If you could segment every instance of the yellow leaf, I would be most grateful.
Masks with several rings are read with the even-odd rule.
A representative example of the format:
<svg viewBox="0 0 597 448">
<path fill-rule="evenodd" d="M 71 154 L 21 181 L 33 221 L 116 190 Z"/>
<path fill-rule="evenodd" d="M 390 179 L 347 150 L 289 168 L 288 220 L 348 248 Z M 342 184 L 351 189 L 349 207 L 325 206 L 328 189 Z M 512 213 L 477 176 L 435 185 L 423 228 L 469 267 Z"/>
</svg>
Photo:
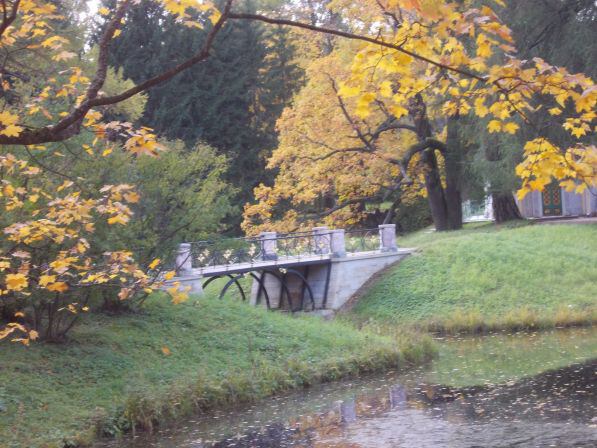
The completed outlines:
<svg viewBox="0 0 597 448">
<path fill-rule="evenodd" d="M 501 131 L 502 127 L 502 123 L 497 120 L 491 120 L 488 124 L 488 126 L 487 127 L 490 133 L 493 133 Z"/>
<path fill-rule="evenodd" d="M 170 280 L 175 277 L 176 274 L 175 271 L 169 271 L 164 275 L 164 279 L 166 280 Z"/>
<path fill-rule="evenodd" d="M 19 291 L 27 287 L 28 285 L 28 279 L 23 274 L 17 273 L 19 274 L 7 274 L 6 279 L 6 286 L 8 290 Z"/>
<path fill-rule="evenodd" d="M 105 7 L 100 7 L 98 11 L 99 14 L 105 16 L 109 14 L 110 12 L 110 10 L 109 9 Z"/>
<path fill-rule="evenodd" d="M 149 265 L 149 269 L 155 269 L 158 265 L 160 263 L 160 259 L 159 258 L 155 258 Z"/>
<path fill-rule="evenodd" d="M 489 109 L 485 106 L 484 101 L 485 103 L 485 98 L 481 97 L 476 99 L 474 103 L 476 115 L 482 118 L 486 116 L 489 112 Z"/>
<path fill-rule="evenodd" d="M 49 291 L 58 292 L 62 293 L 68 290 L 68 285 L 64 282 L 56 282 L 51 284 L 50 284 L 45 288 L 49 290 Z"/>
<path fill-rule="evenodd" d="M 107 221 L 109 225 L 118 224 L 124 225 L 128 222 L 129 218 L 123 215 L 119 214 L 109 218 Z"/>
<path fill-rule="evenodd" d="M 383 81 L 380 85 L 380 94 L 385 97 L 388 98 L 392 96 L 393 95 L 392 86 L 391 82 L 386 80 L 387 81 Z"/>
<path fill-rule="evenodd" d="M 341 83 L 338 92 L 340 96 L 348 98 L 358 96 L 361 92 L 361 91 L 360 87 L 350 86 L 346 85 L 345 83 Z"/>
<path fill-rule="evenodd" d="M 136 192 L 128 192 L 130 193 L 125 193 L 124 196 L 125 200 L 130 203 L 136 203 L 139 201 L 140 197 Z"/>
<path fill-rule="evenodd" d="M 510 134 L 515 134 L 519 127 L 516 123 L 512 122 L 510 122 L 503 125 L 502 130 Z"/>
<path fill-rule="evenodd" d="M 389 107 L 390 112 L 397 118 L 400 118 L 404 116 L 408 115 L 408 110 L 405 108 L 401 106 L 397 105 L 393 105 Z"/>
<path fill-rule="evenodd" d="M 582 127 L 575 127 L 570 130 L 571 134 L 578 138 L 582 137 L 582 136 L 586 135 L 586 130 Z"/>
<path fill-rule="evenodd" d="M 56 276 L 54 275 L 41 275 L 38 282 L 39 286 L 43 287 L 47 286 L 47 285 L 55 282 L 56 278 Z"/>
<path fill-rule="evenodd" d="M 7 126 L 1 131 L 0 130 L 0 134 L 8 136 L 15 136 L 15 137 L 19 135 L 23 129 L 22 127 L 11 124 Z"/>
<path fill-rule="evenodd" d="M 555 107 L 548 110 L 548 111 L 552 116 L 556 116 L 561 114 L 562 112 L 561 108 Z"/>
</svg>

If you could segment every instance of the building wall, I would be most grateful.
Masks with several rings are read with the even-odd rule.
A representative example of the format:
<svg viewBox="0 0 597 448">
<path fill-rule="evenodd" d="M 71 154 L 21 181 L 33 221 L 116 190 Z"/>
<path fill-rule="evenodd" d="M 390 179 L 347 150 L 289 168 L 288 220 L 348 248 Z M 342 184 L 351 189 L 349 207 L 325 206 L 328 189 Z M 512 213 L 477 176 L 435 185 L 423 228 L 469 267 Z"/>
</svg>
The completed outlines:
<svg viewBox="0 0 597 448">
<path fill-rule="evenodd" d="M 562 189 L 561 195 L 562 199 L 562 206 L 563 216 L 593 215 L 597 214 L 597 187 L 590 189 L 586 189 L 583 193 L 579 194 L 574 192 L 568 192 Z M 522 215 L 527 218 L 538 218 L 543 217 L 542 192 L 534 191 L 525 196 L 522 200 L 517 202 Z"/>
</svg>

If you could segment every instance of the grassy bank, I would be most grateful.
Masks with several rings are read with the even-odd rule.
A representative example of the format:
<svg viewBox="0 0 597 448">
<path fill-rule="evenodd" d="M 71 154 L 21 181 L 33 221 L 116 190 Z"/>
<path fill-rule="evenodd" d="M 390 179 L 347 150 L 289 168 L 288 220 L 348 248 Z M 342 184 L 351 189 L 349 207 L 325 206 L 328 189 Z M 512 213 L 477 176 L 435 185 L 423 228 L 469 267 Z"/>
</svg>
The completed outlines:
<svg viewBox="0 0 597 448">
<path fill-rule="evenodd" d="M 509 330 L 532 329 L 589 324 L 597 321 L 597 225 L 536 225 L 514 224 L 501 226 L 485 223 L 469 225 L 462 231 L 437 233 L 428 231 L 419 232 L 398 240 L 400 246 L 420 248 L 419 252 L 386 272 L 364 294 L 348 314 L 350 319 L 382 328 L 399 324 L 427 330 L 451 333 L 484 331 L 505 329 Z"/>
<path fill-rule="evenodd" d="M 3 342 L 0 347 L 0 447 L 64 446 L 65 442 L 86 443 L 99 434 L 113 435 L 136 428 L 150 428 L 156 424 L 184 414 L 256 399 L 287 389 L 330 380 L 370 370 L 422 361 L 432 350 L 429 340 L 413 342 L 403 337 L 400 341 L 359 332 L 340 323 L 325 323 L 318 318 L 292 317 L 251 307 L 233 300 L 197 299 L 175 306 L 155 296 L 149 302 L 143 315 L 116 316 L 90 315 L 73 333 L 67 344 L 34 344 L 29 347 Z"/>
</svg>

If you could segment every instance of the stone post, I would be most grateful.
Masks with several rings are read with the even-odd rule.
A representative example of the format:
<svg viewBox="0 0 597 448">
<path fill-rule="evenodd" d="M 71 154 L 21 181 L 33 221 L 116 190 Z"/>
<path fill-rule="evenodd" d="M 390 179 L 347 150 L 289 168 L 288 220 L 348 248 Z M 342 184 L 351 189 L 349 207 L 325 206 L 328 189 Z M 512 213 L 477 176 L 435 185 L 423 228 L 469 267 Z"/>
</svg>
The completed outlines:
<svg viewBox="0 0 597 448">
<path fill-rule="evenodd" d="M 329 254 L 331 251 L 331 232 L 327 226 L 322 226 L 318 227 L 314 227 L 312 230 L 314 238 L 315 252 L 317 254 Z"/>
<path fill-rule="evenodd" d="M 345 238 L 345 229 L 335 229 L 331 231 L 331 251 L 333 256 L 337 258 L 346 257 Z"/>
<path fill-rule="evenodd" d="M 383 252 L 393 252 L 397 251 L 396 237 L 396 233 L 395 224 L 385 224 L 379 225 L 380 243 L 380 250 Z"/>
<path fill-rule="evenodd" d="M 261 256 L 262 260 L 277 260 L 277 232 L 261 232 L 259 236 L 261 244 Z"/>
<path fill-rule="evenodd" d="M 177 275 L 181 276 L 188 275 L 192 274 L 192 264 L 191 243 L 180 243 L 176 258 L 176 265 Z"/>
</svg>

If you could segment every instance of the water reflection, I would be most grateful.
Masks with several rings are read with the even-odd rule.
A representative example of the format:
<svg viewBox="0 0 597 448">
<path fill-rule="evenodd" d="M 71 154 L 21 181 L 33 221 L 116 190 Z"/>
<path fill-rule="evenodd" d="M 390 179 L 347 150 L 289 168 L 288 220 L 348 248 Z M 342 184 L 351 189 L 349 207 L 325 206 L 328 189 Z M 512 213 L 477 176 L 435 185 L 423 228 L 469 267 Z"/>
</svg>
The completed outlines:
<svg viewBox="0 0 597 448">
<path fill-rule="evenodd" d="M 391 447 L 424 447 L 597 446 L 597 350 L 597 333 L 593 328 L 535 335 L 497 336 L 442 341 L 441 358 L 425 369 L 401 374 L 394 373 L 324 386 L 300 393 L 268 400 L 248 409 L 219 413 L 186 422 L 184 426 L 165 430 L 156 436 L 112 443 L 112 446 L 172 448 L 176 447 L 217 448 L 272 447 L 335 447 L 340 448 Z M 560 367 L 563 362 L 571 365 Z"/>
</svg>

